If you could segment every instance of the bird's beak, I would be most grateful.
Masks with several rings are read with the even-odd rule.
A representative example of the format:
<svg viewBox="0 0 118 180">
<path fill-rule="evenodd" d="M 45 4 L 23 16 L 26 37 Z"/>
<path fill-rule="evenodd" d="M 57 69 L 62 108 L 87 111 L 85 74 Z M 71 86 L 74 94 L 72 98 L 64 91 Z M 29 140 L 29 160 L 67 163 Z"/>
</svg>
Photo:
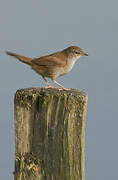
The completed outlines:
<svg viewBox="0 0 118 180">
<path fill-rule="evenodd" d="M 88 56 L 88 54 L 86 53 L 84 53 L 83 56 Z"/>
</svg>

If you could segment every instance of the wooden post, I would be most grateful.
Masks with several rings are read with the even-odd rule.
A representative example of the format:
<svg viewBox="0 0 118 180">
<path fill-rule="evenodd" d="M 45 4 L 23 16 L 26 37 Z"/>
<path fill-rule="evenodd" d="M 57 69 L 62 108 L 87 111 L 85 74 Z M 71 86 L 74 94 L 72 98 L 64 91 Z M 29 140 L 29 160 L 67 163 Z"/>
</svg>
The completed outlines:
<svg viewBox="0 0 118 180">
<path fill-rule="evenodd" d="M 14 176 L 15 180 L 84 180 L 84 139 L 85 119 L 87 99 L 87 95 L 84 92 L 73 89 L 67 91 L 63 90 L 54 89 L 34 88 L 29 89 L 22 89 L 17 91 L 15 97 L 15 169 Z"/>
</svg>

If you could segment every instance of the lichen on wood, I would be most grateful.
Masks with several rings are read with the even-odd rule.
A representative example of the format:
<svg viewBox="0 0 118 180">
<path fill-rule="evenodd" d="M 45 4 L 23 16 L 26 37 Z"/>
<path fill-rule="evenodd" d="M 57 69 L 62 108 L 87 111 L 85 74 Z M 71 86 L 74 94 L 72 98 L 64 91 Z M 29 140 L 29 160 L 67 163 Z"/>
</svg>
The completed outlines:
<svg viewBox="0 0 118 180">
<path fill-rule="evenodd" d="M 73 89 L 67 91 L 63 90 L 60 91 L 57 89 L 31 88 L 29 89 L 22 89 L 17 91 L 15 97 L 15 149 L 16 153 L 15 164 L 15 180 L 52 180 L 84 180 L 84 134 L 85 122 L 86 106 L 88 97 L 86 93 Z M 17 179 L 20 177 L 22 179 Z"/>
<path fill-rule="evenodd" d="M 25 153 L 24 155 L 18 154 L 20 155 L 16 155 L 15 164 L 15 170 L 14 175 L 15 179 L 22 180 L 26 180 L 24 179 L 29 180 L 27 179 L 31 180 L 29 179 L 35 180 L 37 179 L 37 175 L 40 170 L 39 167 L 40 169 L 40 162 L 39 158 L 35 157 L 36 156 L 30 153 Z"/>
</svg>

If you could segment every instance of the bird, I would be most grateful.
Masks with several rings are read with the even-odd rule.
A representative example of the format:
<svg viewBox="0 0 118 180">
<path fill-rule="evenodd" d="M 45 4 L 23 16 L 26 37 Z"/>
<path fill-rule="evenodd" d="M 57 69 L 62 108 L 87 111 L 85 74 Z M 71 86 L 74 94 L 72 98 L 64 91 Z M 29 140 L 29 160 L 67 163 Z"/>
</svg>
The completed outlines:
<svg viewBox="0 0 118 180">
<path fill-rule="evenodd" d="M 58 87 L 60 89 L 65 89 L 66 91 L 66 88 L 56 81 L 56 78 L 65 74 L 69 73 L 72 69 L 74 65 L 77 60 L 78 59 L 82 56 L 88 56 L 88 54 L 83 51 L 80 47 L 76 46 L 72 46 L 68 47 L 63 50 L 56 52 L 52 54 L 47 55 L 39 57 L 32 58 L 26 57 L 15 53 L 9 52 L 11 51 L 6 51 L 6 53 L 7 55 L 12 56 L 22 62 L 30 66 L 36 73 L 40 74 L 46 83 L 47 84 L 46 88 L 52 88 L 52 87 L 49 82 L 48 82 L 46 78 L 50 78 Z"/>
</svg>

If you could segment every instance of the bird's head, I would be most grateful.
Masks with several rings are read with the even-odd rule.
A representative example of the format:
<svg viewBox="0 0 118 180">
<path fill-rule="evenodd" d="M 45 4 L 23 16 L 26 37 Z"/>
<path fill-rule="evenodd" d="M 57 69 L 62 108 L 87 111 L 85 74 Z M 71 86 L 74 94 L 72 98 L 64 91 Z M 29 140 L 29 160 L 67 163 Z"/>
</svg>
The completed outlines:
<svg viewBox="0 0 118 180">
<path fill-rule="evenodd" d="M 87 56 L 89 55 L 85 53 L 80 47 L 75 46 L 71 46 L 67 48 L 62 51 L 66 54 L 67 57 L 73 59 L 77 59 L 82 56 Z"/>
</svg>

